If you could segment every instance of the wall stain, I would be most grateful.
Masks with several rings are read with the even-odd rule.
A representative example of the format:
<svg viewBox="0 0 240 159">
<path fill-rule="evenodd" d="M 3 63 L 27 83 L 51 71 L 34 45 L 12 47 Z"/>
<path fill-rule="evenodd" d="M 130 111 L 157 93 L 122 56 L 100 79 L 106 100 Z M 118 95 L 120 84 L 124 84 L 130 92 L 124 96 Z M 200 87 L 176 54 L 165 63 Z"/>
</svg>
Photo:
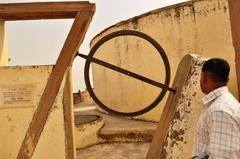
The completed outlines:
<svg viewBox="0 0 240 159">
<path fill-rule="evenodd" d="M 136 30 L 138 29 L 138 19 L 137 18 L 132 20 L 133 29 Z"/>
<path fill-rule="evenodd" d="M 8 122 L 12 122 L 12 118 L 11 117 L 7 115 L 6 117 L 8 121 Z"/>
<path fill-rule="evenodd" d="M 175 17 L 176 17 L 180 18 L 181 12 L 181 8 L 177 7 L 175 9 Z"/>
</svg>

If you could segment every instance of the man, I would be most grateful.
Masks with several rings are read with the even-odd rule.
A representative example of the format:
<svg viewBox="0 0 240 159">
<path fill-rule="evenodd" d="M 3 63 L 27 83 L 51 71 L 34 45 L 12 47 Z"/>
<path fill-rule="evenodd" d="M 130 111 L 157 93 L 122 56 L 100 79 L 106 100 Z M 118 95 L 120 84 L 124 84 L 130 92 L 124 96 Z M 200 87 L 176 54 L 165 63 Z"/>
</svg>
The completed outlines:
<svg viewBox="0 0 240 159">
<path fill-rule="evenodd" d="M 240 104 L 228 90 L 227 85 L 230 68 L 229 64 L 225 60 L 218 58 L 212 58 L 205 62 L 202 68 L 200 83 L 201 88 L 202 92 L 207 95 L 202 99 L 204 105 L 204 109 L 200 117 L 198 122 L 194 149 L 193 154 L 194 158 L 201 156 L 205 156 L 205 158 L 214 159 L 240 159 Z"/>
</svg>

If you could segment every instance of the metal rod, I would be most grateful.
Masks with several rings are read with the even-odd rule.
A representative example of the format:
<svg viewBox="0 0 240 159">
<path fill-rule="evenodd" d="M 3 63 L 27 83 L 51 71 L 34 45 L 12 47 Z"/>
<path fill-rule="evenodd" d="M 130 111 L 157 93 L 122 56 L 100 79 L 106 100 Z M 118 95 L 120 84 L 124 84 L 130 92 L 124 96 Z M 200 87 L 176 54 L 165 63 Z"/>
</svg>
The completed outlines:
<svg viewBox="0 0 240 159">
<path fill-rule="evenodd" d="M 160 88 L 169 90 L 170 91 L 175 93 L 176 91 L 176 90 L 165 85 L 156 81 L 152 80 L 148 78 L 135 73 L 124 69 L 119 67 L 103 61 L 95 58 L 93 56 L 91 59 L 92 63 L 93 62 L 100 65 L 116 71 L 118 72 L 134 78 L 142 81 L 155 86 Z M 88 57 L 88 56 L 83 54 L 77 53 L 77 55 L 85 59 L 89 58 Z"/>
</svg>

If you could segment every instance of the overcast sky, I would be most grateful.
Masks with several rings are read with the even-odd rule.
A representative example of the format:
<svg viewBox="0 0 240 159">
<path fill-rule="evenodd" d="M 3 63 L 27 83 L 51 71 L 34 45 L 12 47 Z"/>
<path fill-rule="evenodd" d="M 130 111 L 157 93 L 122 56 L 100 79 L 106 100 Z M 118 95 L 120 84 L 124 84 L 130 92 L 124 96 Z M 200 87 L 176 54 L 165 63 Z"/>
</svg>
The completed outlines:
<svg viewBox="0 0 240 159">
<path fill-rule="evenodd" d="M 6 22 L 7 37 L 8 43 L 9 57 L 11 58 L 10 65 L 42 65 L 55 64 L 56 60 L 58 56 L 69 31 L 72 24 L 73 20 L 46 20 L 42 21 L 24 21 Z M 96 4 L 96 11 L 93 18 L 84 40 L 83 44 L 81 45 L 80 52 L 88 55 L 89 49 L 89 42 L 93 37 L 104 29 L 121 21 L 126 20 L 130 18 L 150 11 L 156 9 L 173 4 L 182 2 L 187 0 L 91 0 L 89 1 Z M 83 73 L 84 64 L 85 60 L 79 58 L 74 61 L 73 66 L 73 83 L 74 91 L 81 89 L 81 90 L 85 89 Z M 0 0 L 1 3 L 30 2 L 42 2 L 47 1 L 35 0 Z M 66 0 L 47 0 L 50 1 L 68 1 Z"/>
</svg>

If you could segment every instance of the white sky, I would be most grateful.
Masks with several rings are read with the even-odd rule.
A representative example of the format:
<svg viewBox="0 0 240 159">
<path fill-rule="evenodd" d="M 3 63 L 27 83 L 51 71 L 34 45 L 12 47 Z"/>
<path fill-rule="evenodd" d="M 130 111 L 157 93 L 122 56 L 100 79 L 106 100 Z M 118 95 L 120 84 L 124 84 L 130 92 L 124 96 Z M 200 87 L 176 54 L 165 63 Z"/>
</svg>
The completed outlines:
<svg viewBox="0 0 240 159">
<path fill-rule="evenodd" d="M 72 24 L 73 20 L 46 20 L 42 21 L 22 21 L 8 22 L 6 23 L 9 57 L 11 58 L 10 65 L 40 65 L 55 64 L 56 60 L 58 56 L 69 31 Z M 187 0 L 91 0 L 89 1 L 96 4 L 96 11 L 82 45 L 79 51 L 87 55 L 89 51 L 89 42 L 93 37 L 104 29 L 119 22 L 130 18 L 147 12 L 156 9 L 173 4 L 182 2 Z M 83 69 L 85 60 L 78 58 L 73 62 L 73 85 L 74 91 L 81 89 L 81 90 L 85 89 Z M 0 3 L 31 2 L 43 2 L 43 0 L 0 0 Z M 66 0 L 47 0 L 50 1 L 68 1 Z"/>
</svg>

